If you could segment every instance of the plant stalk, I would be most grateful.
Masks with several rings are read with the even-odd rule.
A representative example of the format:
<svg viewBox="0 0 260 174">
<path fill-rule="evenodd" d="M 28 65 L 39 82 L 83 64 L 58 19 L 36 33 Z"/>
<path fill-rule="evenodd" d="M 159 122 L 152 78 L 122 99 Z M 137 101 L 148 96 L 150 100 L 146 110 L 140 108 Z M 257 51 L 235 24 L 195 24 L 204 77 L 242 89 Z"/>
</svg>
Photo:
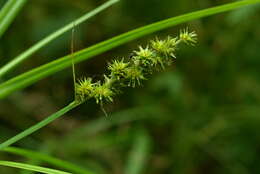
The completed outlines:
<svg viewBox="0 0 260 174">
<path fill-rule="evenodd" d="M 50 156 L 46 154 L 40 153 L 39 152 L 25 149 L 13 147 L 6 147 L 8 148 L 4 148 L 3 151 L 8 153 L 18 155 L 23 157 L 27 157 L 29 159 L 36 159 L 61 169 L 64 169 L 73 173 L 82 174 L 93 174 L 95 173 L 90 170 L 86 169 L 72 163 Z"/>
<path fill-rule="evenodd" d="M 0 144 L 0 150 L 11 145 L 27 136 L 31 134 L 45 126 L 51 122 L 62 116 L 66 113 L 79 105 L 79 104 L 81 104 L 74 101 L 69 104 L 55 113 L 51 115 L 45 119 L 34 125 L 20 133 L 4 142 Z"/>
<path fill-rule="evenodd" d="M 43 167 L 32 165 L 22 163 L 18 162 L 6 161 L 0 161 L 0 166 L 12 167 L 15 168 L 27 170 L 31 171 L 44 173 L 47 174 L 73 174 L 71 173 L 62 171 L 49 168 Z"/>
</svg>

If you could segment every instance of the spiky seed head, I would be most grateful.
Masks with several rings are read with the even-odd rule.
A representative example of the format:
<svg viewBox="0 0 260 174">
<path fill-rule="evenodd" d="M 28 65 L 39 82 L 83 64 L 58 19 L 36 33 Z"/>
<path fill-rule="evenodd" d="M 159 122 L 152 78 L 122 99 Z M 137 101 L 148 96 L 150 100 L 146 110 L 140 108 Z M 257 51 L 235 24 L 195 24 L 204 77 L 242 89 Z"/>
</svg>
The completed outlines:
<svg viewBox="0 0 260 174">
<path fill-rule="evenodd" d="M 115 60 L 111 63 L 109 63 L 108 67 L 108 71 L 109 69 L 111 73 L 110 76 L 110 77 L 114 77 L 118 80 L 119 80 L 125 76 L 127 66 L 130 64 L 123 61 L 125 60 L 123 59 L 119 60 Z"/>
<path fill-rule="evenodd" d="M 107 101 L 111 101 L 111 102 L 113 101 L 112 97 L 114 96 L 114 93 L 109 85 L 105 84 L 107 83 L 102 84 L 100 83 L 102 82 L 98 81 L 95 86 L 93 93 L 95 100 L 96 98 L 96 103 L 100 103 L 104 101 L 104 100 Z"/>
<path fill-rule="evenodd" d="M 92 97 L 93 94 L 92 94 L 94 87 L 92 81 L 92 79 L 90 78 L 83 78 L 79 80 L 78 81 L 76 84 L 76 92 L 75 90 L 76 96 L 76 100 L 80 101 L 78 102 L 83 102 L 83 101 L 88 99 Z"/>
<path fill-rule="evenodd" d="M 195 45 L 196 41 L 197 43 L 197 35 L 194 31 L 190 32 L 189 32 L 188 28 L 185 29 L 180 31 L 180 32 L 179 36 L 180 40 L 189 45 L 193 45 L 191 46 Z"/>
<path fill-rule="evenodd" d="M 145 48 L 144 48 L 140 46 L 139 45 L 139 49 L 138 51 L 134 51 L 134 53 L 137 55 L 133 57 L 133 61 L 134 61 L 136 65 L 141 64 L 145 66 L 149 66 L 152 62 L 152 59 L 154 55 L 154 53 L 151 49 L 150 50 L 148 46 Z"/>
<path fill-rule="evenodd" d="M 128 86 L 135 87 L 137 83 L 139 85 L 140 85 L 140 81 L 145 79 L 142 71 L 139 67 L 135 66 L 131 66 L 133 67 L 129 67 L 127 70 L 127 75 L 126 77 L 128 80 L 129 81 Z"/>
<path fill-rule="evenodd" d="M 174 53 L 176 49 L 177 42 L 177 38 L 173 38 L 169 37 L 165 40 L 159 40 L 157 37 L 156 39 L 151 41 L 151 46 L 157 53 L 167 57 L 175 57 Z"/>
<path fill-rule="evenodd" d="M 134 51 L 135 54 L 140 57 L 147 58 L 145 57 L 150 57 L 154 54 L 153 53 L 149 48 L 148 46 L 145 48 L 144 48 L 141 46 L 139 46 L 139 51 Z"/>
</svg>

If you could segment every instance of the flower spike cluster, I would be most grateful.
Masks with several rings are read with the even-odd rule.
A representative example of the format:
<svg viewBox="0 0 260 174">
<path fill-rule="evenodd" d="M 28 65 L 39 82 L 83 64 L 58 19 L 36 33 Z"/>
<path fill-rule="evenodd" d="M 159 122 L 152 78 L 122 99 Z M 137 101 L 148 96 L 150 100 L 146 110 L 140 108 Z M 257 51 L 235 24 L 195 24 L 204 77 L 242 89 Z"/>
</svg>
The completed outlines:
<svg viewBox="0 0 260 174">
<path fill-rule="evenodd" d="M 180 35 L 179 37 L 181 41 L 185 42 L 186 44 L 194 46 L 197 41 L 197 34 L 193 31 L 194 32 L 190 32 L 189 33 L 188 28 L 187 28 L 183 30 L 181 30 Z"/>
<path fill-rule="evenodd" d="M 109 73 L 104 75 L 104 80 L 95 82 L 90 78 L 84 78 L 77 81 L 75 94 L 77 95 L 75 99 L 77 103 L 82 103 L 89 99 L 94 98 L 96 102 L 101 104 L 105 101 L 109 101 L 112 102 L 115 95 L 119 93 L 119 90 L 123 87 L 135 87 L 142 84 L 140 83 L 145 80 L 148 75 L 153 73 L 156 70 L 161 70 L 170 65 L 173 61 L 175 57 L 175 52 L 178 47 L 179 43 L 184 43 L 188 45 L 194 45 L 197 41 L 197 34 L 194 32 L 189 32 L 188 29 L 185 29 L 180 32 L 179 36 L 173 38 L 169 36 L 164 40 L 160 40 L 157 38 L 151 41 L 150 44 L 145 47 L 140 46 L 138 50 L 132 52 L 131 57 L 127 59 L 122 58 L 121 60 L 114 60 L 110 63 L 109 63 L 107 68 Z"/>
</svg>

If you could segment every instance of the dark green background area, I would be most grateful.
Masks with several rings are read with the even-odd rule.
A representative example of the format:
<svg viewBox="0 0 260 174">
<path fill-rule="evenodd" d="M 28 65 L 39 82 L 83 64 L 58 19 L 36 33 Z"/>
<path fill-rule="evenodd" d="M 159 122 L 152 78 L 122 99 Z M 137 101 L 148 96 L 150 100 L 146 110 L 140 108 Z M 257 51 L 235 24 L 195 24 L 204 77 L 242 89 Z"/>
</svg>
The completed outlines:
<svg viewBox="0 0 260 174">
<path fill-rule="evenodd" d="M 138 45 L 145 45 L 152 39 L 156 37 L 163 38 L 168 35 L 175 36 L 181 28 L 188 27 L 198 33 L 198 44 L 194 47 L 182 46 L 177 53 L 177 58 L 174 64 L 161 73 L 156 73 L 144 82 L 142 86 L 134 89 L 125 89 L 120 96 L 115 97 L 114 103 L 108 103 L 104 106 L 109 115 L 107 118 L 94 100 L 82 105 L 65 116 L 30 136 L 18 142 L 16 146 L 30 149 L 60 158 L 90 169 L 101 174 L 166 174 L 170 173 L 183 174 L 241 174 L 260 173 L 260 51 L 260 5 L 255 5 L 230 12 L 208 17 L 165 30 L 156 33 L 131 42 L 89 60 L 76 65 L 77 77 L 90 76 L 98 80 L 103 73 L 109 60 L 120 57 L 128 57 L 132 50 L 137 49 Z M 123 0 L 80 26 L 76 27 L 75 42 L 76 51 L 135 28 L 170 17 L 205 8 L 230 2 L 226 0 L 217 1 L 207 0 Z M 84 0 L 29 0 L 25 6 L 0 41 L 0 67 L 45 36 L 67 23 L 106 1 Z M 0 143 L 25 129 L 61 108 L 73 99 L 73 86 L 71 70 L 65 69 L 23 90 L 16 92 L 0 102 Z M 71 33 L 67 33 L 39 51 L 6 76 L 7 79 L 38 66 L 70 53 Z M 38 165 L 53 167 L 39 161 L 27 159 L 5 153 L 0 151 L 0 159 L 18 161 Z M 19 173 L 24 174 L 31 173 L 13 169 L 0 167 L 0 173 L 7 174 Z M 0 8 L 6 1 L 0 0 Z"/>
</svg>

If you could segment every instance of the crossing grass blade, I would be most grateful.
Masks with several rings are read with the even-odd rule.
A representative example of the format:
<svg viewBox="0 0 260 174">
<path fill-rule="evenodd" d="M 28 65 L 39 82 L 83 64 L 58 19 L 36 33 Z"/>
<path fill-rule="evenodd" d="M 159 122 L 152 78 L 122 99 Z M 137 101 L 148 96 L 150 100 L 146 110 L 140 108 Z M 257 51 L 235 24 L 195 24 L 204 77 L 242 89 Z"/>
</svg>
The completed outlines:
<svg viewBox="0 0 260 174">
<path fill-rule="evenodd" d="M 8 0 L 3 7 L 0 12 L 0 39 L 1 37 L 7 29 L 14 19 L 25 4 L 28 1 L 26 0 Z"/>
<path fill-rule="evenodd" d="M 240 1 L 201 10 L 174 17 L 151 24 L 125 33 L 108 40 L 102 42 L 90 47 L 74 53 L 73 56 L 76 63 L 89 59 L 92 57 L 102 53 L 123 44 L 146 35 L 153 33 L 160 30 L 164 29 L 183 23 L 193 20 L 212 15 L 236 9 L 248 5 L 260 3 L 260 0 L 246 0 Z M 68 55 L 34 69 L 11 79 L 5 82 L 0 85 L 0 98 L 3 98 L 15 91 L 21 89 L 30 85 L 54 73 L 71 66 L 71 59 L 72 55 Z"/>
<path fill-rule="evenodd" d="M 66 113 L 73 109 L 79 105 L 79 103 L 73 102 L 71 102 L 71 103 L 64 107 L 58 111 L 54 113 L 48 117 L 41 121 L 36 124 L 35 124 L 29 128 L 28 128 L 15 136 L 7 140 L 0 144 L 0 150 L 1 150 L 9 146 L 33 133 L 37 131 L 43 127 L 47 125 L 58 118 L 62 116 Z"/>
<path fill-rule="evenodd" d="M 70 173 L 58 170 L 48 168 L 32 165 L 16 162 L 8 161 L 7 161 L 0 161 L 0 166 L 3 166 L 17 168 L 27 170 L 43 173 L 48 174 L 73 174 L 71 173 Z"/>
<path fill-rule="evenodd" d="M 105 3 L 101 5 L 93 10 L 85 14 L 79 18 L 64 26 L 54 32 L 38 42 L 28 49 L 13 59 L 2 67 L 0 69 L 0 77 L 1 77 L 21 63 L 34 53 L 45 46 L 46 46 L 52 41 L 71 29 L 75 26 L 76 26 L 91 18 L 92 17 L 101 12 L 112 5 L 117 2 L 119 2 L 119 0 L 110 0 Z M 0 37 L 1 35 L 1 21 L 0 23 Z M 24 1 L 26 0 L 19 0 L 21 1 L 17 1 L 17 2 Z M 0 17 L 0 22 L 1 20 L 1 15 Z"/>
<path fill-rule="evenodd" d="M 78 174 L 93 174 L 95 173 L 86 169 L 73 164 L 67 161 L 66 161 L 41 153 L 25 149 L 13 147 L 6 147 L 8 148 L 4 148 L 3 151 L 8 153 L 18 155 L 29 158 L 30 159 L 36 159 L 42 161 L 40 162 L 45 162 L 52 165 L 71 172 Z"/>
</svg>

